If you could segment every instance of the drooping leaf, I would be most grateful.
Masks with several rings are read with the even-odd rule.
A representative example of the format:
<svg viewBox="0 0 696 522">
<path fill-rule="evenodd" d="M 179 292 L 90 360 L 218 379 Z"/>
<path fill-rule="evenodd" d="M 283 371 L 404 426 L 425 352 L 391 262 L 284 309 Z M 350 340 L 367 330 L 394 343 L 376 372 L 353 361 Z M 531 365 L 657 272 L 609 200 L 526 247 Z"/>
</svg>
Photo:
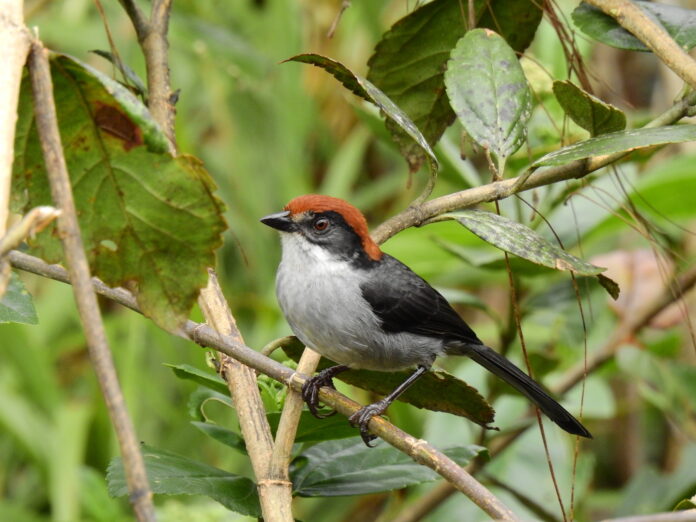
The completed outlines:
<svg viewBox="0 0 696 522">
<path fill-rule="evenodd" d="M 50 59 L 60 131 L 86 250 L 93 274 L 112 286 L 125 286 L 134 291 L 143 312 L 164 328 L 172 330 L 185 320 L 207 278 L 206 267 L 214 265 L 214 252 L 221 243 L 221 233 L 225 227 L 222 204 L 213 194 L 215 184 L 197 159 L 183 155 L 174 158 L 166 152 L 166 139 L 144 106 L 122 85 L 67 56 L 53 54 Z M 25 80 L 22 86 L 16 136 L 13 188 L 14 205 L 19 210 L 51 202 L 38 136 L 35 128 L 29 81 Z M 62 257 L 61 245 L 51 225 L 30 242 L 33 252 L 49 262 L 59 262 Z"/>
<path fill-rule="evenodd" d="M 572 18 L 576 26 L 585 34 L 598 41 L 616 48 L 637 51 L 650 51 L 648 47 L 620 25 L 615 19 L 595 7 L 583 2 L 572 12 Z M 696 46 L 696 10 L 661 3 L 639 0 L 633 1 L 656 23 L 660 26 L 684 49 L 689 50 Z"/>
<path fill-rule="evenodd" d="M 300 420 L 295 438 L 295 442 L 315 442 L 348 438 L 356 435 L 355 429 L 348 423 L 344 417 L 337 416 L 321 419 L 314 417 L 309 411 L 305 410 L 301 414 Z M 277 412 L 267 414 L 267 418 L 269 422 L 272 432 L 275 434 L 279 423 L 281 414 Z"/>
<path fill-rule="evenodd" d="M 433 411 L 442 411 L 467 418 L 482 426 L 487 426 L 493 422 L 495 412 L 475 388 L 471 387 L 464 382 L 443 371 L 438 370 L 428 372 L 415 382 L 398 400 L 415 406 Z M 339 374 L 336 378 L 354 386 L 385 396 L 394 390 L 399 384 L 403 383 L 412 372 L 407 371 L 389 372 L 380 372 L 365 370 L 350 370 Z M 284 351 L 292 360 L 299 361 L 302 351 L 302 347 L 298 345 L 283 346 Z M 322 358 L 318 367 L 319 370 L 337 364 L 328 359 Z"/>
<path fill-rule="evenodd" d="M 0 300 L 0 323 L 6 323 L 11 322 L 36 325 L 38 321 L 31 294 L 25 289 L 24 285 L 18 275 L 12 270 L 10 277 L 9 284 L 5 293 Z"/>
<path fill-rule="evenodd" d="M 249 479 L 167 451 L 143 445 L 141 448 L 151 489 L 155 494 L 178 495 L 205 495 L 220 503 L 228 509 L 247 516 L 260 517 L 261 512 L 255 484 Z M 115 497 L 128 494 L 121 457 L 117 457 L 110 463 L 107 473 L 107 480 L 110 494 Z"/>
<path fill-rule="evenodd" d="M 290 58 L 286 61 L 293 61 L 311 64 L 321 68 L 330 73 L 348 89 L 355 94 L 379 107 L 391 123 L 396 126 L 414 142 L 428 158 L 431 175 L 435 174 L 439 168 L 435 155 L 427 141 L 418 128 L 411 120 L 407 114 L 379 89 L 369 81 L 354 73 L 338 61 L 316 54 L 302 54 Z"/>
<path fill-rule="evenodd" d="M 624 113 L 613 105 L 607 104 L 576 86 L 568 81 L 555 81 L 553 85 L 553 92 L 563 109 L 570 118 L 581 127 L 587 130 L 594 136 L 623 130 L 626 125 L 626 118 Z"/>
<path fill-rule="evenodd" d="M 502 37 L 490 30 L 476 29 L 467 33 L 457 44 L 451 55 L 445 75 L 445 86 L 451 103 L 460 122 L 470 137 L 480 145 L 493 153 L 501 164 L 522 145 L 526 136 L 526 124 L 531 114 L 531 92 L 515 53 Z"/>
<path fill-rule="evenodd" d="M 446 128 L 454 121 L 455 115 L 450 106 L 445 92 L 443 75 L 450 52 L 468 29 L 467 4 L 456 0 L 435 0 L 421 6 L 394 24 L 377 45 L 368 63 L 369 67 L 368 78 L 408 114 L 421 131 L 431 146 L 437 142 Z M 517 52 L 522 52 L 531 43 L 542 15 L 539 3 L 531 0 L 474 0 L 474 13 L 477 27 L 490 28 L 502 35 Z M 412 171 L 417 170 L 426 157 L 401 130 L 388 121 L 387 126 L 399 145 L 402 153 L 409 163 Z"/>
<path fill-rule="evenodd" d="M 313 446 L 298 456 L 293 463 L 291 473 L 294 493 L 301 496 L 329 496 L 360 495 L 394 490 L 434 480 L 440 477 L 434 471 L 414 461 L 407 455 L 386 444 L 380 444 L 374 448 L 367 448 L 360 438 L 352 438 L 347 440 L 322 442 Z M 461 466 L 465 466 L 474 458 L 486 450 L 480 446 L 471 445 L 453 447 L 442 451 Z"/>
<path fill-rule="evenodd" d="M 676 125 L 654 128 L 645 128 L 615 132 L 595 137 L 584 141 L 578 142 L 543 156 L 534 162 L 534 166 L 544 166 L 562 165 L 570 162 L 595 156 L 620 152 L 629 152 L 637 149 L 672 143 L 677 143 L 696 140 L 696 125 L 685 124 L 687 125 Z"/>
<path fill-rule="evenodd" d="M 203 386 L 207 387 L 224 395 L 229 395 L 229 390 L 224 380 L 218 375 L 211 372 L 208 372 L 187 364 L 174 365 L 170 364 L 166 364 L 164 365 L 170 367 L 178 378 L 195 382 Z"/>
<path fill-rule="evenodd" d="M 531 228 L 494 213 L 477 210 L 466 210 L 449 214 L 453 218 L 483 240 L 507 252 L 511 253 L 540 265 L 559 270 L 571 270 L 581 275 L 597 275 L 606 269 L 595 266 L 576 257 L 546 240 Z"/>
<path fill-rule="evenodd" d="M 246 454 L 246 446 L 243 437 L 234 431 L 210 422 L 191 421 L 191 424 L 202 432 L 214 439 L 242 453 Z"/>
</svg>

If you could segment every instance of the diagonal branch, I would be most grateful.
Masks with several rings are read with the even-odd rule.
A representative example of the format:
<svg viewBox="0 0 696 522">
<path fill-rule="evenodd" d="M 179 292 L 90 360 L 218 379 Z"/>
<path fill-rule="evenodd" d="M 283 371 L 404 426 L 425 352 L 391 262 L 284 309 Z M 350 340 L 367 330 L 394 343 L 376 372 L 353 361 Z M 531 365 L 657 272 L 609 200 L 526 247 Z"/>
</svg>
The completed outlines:
<svg viewBox="0 0 696 522">
<path fill-rule="evenodd" d="M 61 214 L 57 221 L 57 229 L 60 237 L 73 286 L 76 303 L 85 334 L 89 352 L 107 407 L 111 421 L 114 426 L 122 455 L 130 499 L 138 521 L 155 521 L 155 515 L 152 497 L 137 436 L 126 408 L 109 348 L 97 300 L 92 286 L 89 268 L 82 241 L 58 127 L 47 51 L 39 41 L 33 41 L 29 64 L 34 100 L 36 123 L 46 166 L 52 197 Z"/>
<path fill-rule="evenodd" d="M 456 489 L 462 492 L 493 518 L 499 520 L 517 520 L 513 512 L 472 476 L 445 455 L 423 440 L 417 439 L 397 428 L 384 419 L 376 417 L 370 421 L 370 431 L 415 460 L 431 469 L 453 484 Z M 178 331 L 173 333 L 207 347 L 217 350 L 254 369 L 299 391 L 307 377 L 269 358 L 228 336 L 224 336 L 205 324 L 189 321 Z M 66 283 L 70 283 L 70 278 L 66 270 L 57 265 L 50 265 L 37 258 L 12 250 L 9 255 L 11 264 L 17 268 Z M 322 388 L 320 392 L 321 401 L 347 417 L 359 410 L 360 405 L 334 390 Z M 98 293 L 135 311 L 139 311 L 136 301 L 131 293 L 121 288 L 110 288 L 94 277 L 91 282 Z"/>
</svg>

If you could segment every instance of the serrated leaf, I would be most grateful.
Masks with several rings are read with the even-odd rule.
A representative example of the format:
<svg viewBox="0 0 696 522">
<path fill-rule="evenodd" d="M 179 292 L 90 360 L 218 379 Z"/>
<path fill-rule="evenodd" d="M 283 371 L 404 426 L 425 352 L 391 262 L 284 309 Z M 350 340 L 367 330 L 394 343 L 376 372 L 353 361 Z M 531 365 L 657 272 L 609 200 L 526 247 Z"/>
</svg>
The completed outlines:
<svg viewBox="0 0 696 522">
<path fill-rule="evenodd" d="M 295 443 L 308 442 L 313 442 L 342 439 L 351 437 L 355 437 L 355 430 L 344 418 L 337 416 L 321 419 L 314 417 L 309 411 L 303 410 L 301 415 L 295 439 Z M 267 418 L 272 431 L 275 435 L 280 419 L 281 413 L 276 412 L 267 414 Z"/>
<path fill-rule="evenodd" d="M 553 86 L 553 92 L 564 111 L 579 126 L 587 130 L 594 136 L 623 130 L 626 126 L 626 117 L 622 111 L 610 104 L 604 102 L 588 93 L 566 80 L 567 81 L 554 81 Z"/>
<path fill-rule="evenodd" d="M 340 441 L 330 441 L 317 444 L 305 451 L 294 460 L 291 471 L 294 493 L 300 496 L 330 496 L 361 495 L 394 490 L 438 479 L 439 475 L 432 470 L 414 461 L 407 455 L 386 444 L 380 444 L 374 448 L 367 448 L 359 437 Z M 486 449 L 479 446 L 471 445 L 453 447 L 442 451 L 461 466 L 465 466 Z"/>
<path fill-rule="evenodd" d="M 144 445 L 141 448 L 152 493 L 171 495 L 205 495 L 217 501 L 230 510 L 247 516 L 260 517 L 261 511 L 255 484 L 249 479 L 167 451 Z M 107 478 L 109 493 L 114 497 L 124 496 L 128 493 L 121 457 L 113 459 L 107 470 Z"/>
<path fill-rule="evenodd" d="M 606 134 L 573 144 L 543 156 L 534 162 L 532 166 L 547 166 L 562 165 L 574 161 L 596 156 L 621 152 L 629 152 L 637 149 L 673 143 L 678 143 L 696 140 L 696 125 L 684 124 L 653 128 L 645 128 L 615 132 Z"/>
<path fill-rule="evenodd" d="M 450 102 L 460 122 L 470 137 L 483 147 L 493 153 L 501 164 L 522 145 L 526 136 L 526 124 L 531 114 L 531 92 L 515 53 L 502 37 L 490 30 L 474 29 L 461 38 L 452 52 L 445 76 L 445 85 Z"/>
<path fill-rule="evenodd" d="M 187 364 L 174 365 L 170 364 L 165 364 L 165 366 L 170 367 L 178 378 L 192 381 L 225 395 L 229 395 L 229 390 L 225 381 L 219 375 L 208 372 Z"/>
<path fill-rule="evenodd" d="M 225 227 L 222 204 L 213 194 L 214 184 L 198 159 L 183 155 L 175 158 L 162 151 L 164 138 L 144 106 L 126 89 L 116 82 L 67 56 L 53 54 L 50 59 L 60 131 L 87 255 L 93 273 L 111 286 L 125 286 L 135 292 L 141 309 L 159 325 L 171 331 L 186 320 L 200 289 L 207 281 L 207 267 L 214 265 L 214 252 L 221 244 L 221 234 Z M 13 177 L 13 201 L 20 210 L 51 202 L 38 136 L 34 125 L 30 85 L 26 78 L 22 86 L 15 144 L 15 157 Z M 62 258 L 62 248 L 52 225 L 30 242 L 33 252 L 48 262 L 59 262 Z"/>
<path fill-rule="evenodd" d="M 482 426 L 487 426 L 493 422 L 495 412 L 476 389 L 446 372 L 431 370 L 420 378 L 397 399 L 417 407 L 435 411 L 442 411 L 467 418 Z M 380 372 L 365 370 L 350 370 L 339 374 L 336 378 L 351 385 L 385 396 L 390 393 L 413 373 L 408 371 L 388 372 Z M 299 361 L 303 348 L 299 343 L 282 347 L 286 355 L 295 361 Z M 322 356 L 318 370 L 337 364 Z"/>
<path fill-rule="evenodd" d="M 477 236 L 496 247 L 540 265 L 559 270 L 569 270 L 581 275 L 596 275 L 605 270 L 580 259 L 567 252 L 543 238 L 537 232 L 526 226 L 494 213 L 477 210 L 468 210 L 447 214 L 468 229 Z"/>
<path fill-rule="evenodd" d="M 326 70 L 331 74 L 353 93 L 374 104 L 381 110 L 392 124 L 397 126 L 404 133 L 410 137 L 428 158 L 431 175 L 435 175 L 439 167 L 435 155 L 427 141 L 418 128 L 403 110 L 396 105 L 390 98 L 368 80 L 354 73 L 338 61 L 316 54 L 300 54 L 285 60 L 311 64 Z"/>
<path fill-rule="evenodd" d="M 38 321 L 31 294 L 26 290 L 22 281 L 13 270 L 10 275 L 9 283 L 5 293 L 0 300 L 0 323 L 6 323 L 10 322 L 36 325 Z"/>
<path fill-rule="evenodd" d="M 242 453 L 246 454 L 246 447 L 243 437 L 237 433 L 231 430 L 210 422 L 191 421 L 191 424 L 202 432 L 214 439 Z"/>
<path fill-rule="evenodd" d="M 467 24 L 460 0 L 435 0 L 421 6 L 394 24 L 377 45 L 373 55 L 368 62 L 369 70 L 367 78 L 399 105 L 419 128 L 431 146 L 437 142 L 446 128 L 454 121 L 455 116 L 445 95 L 443 75 L 450 51 L 467 30 Z M 487 27 L 500 33 L 516 51 L 521 52 L 531 43 L 542 15 L 538 2 L 527 0 L 474 0 L 474 12 L 478 27 Z M 387 126 L 399 145 L 402 153 L 407 159 L 414 172 L 426 158 L 421 151 L 396 127 L 387 122 Z"/>
<path fill-rule="evenodd" d="M 583 2 L 572 12 L 572 18 L 576 26 L 585 34 L 598 41 L 616 48 L 637 51 L 651 51 L 648 47 L 620 25 L 615 19 L 595 7 Z M 677 6 L 640 0 L 633 0 L 657 25 L 662 27 L 683 49 L 689 50 L 696 46 L 696 11 Z"/>
</svg>

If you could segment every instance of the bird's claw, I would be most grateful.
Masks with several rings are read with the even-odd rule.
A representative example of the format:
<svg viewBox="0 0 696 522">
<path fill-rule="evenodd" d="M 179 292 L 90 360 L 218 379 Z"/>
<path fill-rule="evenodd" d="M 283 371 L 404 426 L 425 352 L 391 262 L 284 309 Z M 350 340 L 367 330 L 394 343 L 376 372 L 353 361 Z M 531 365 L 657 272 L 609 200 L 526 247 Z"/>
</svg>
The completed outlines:
<svg viewBox="0 0 696 522">
<path fill-rule="evenodd" d="M 321 373 L 307 380 L 303 385 L 301 394 L 303 399 L 307 405 L 309 410 L 313 416 L 320 419 L 329 417 L 337 414 L 336 410 L 333 410 L 328 413 L 321 413 L 319 410 L 319 392 L 320 388 L 325 386 L 335 390 L 335 388 L 331 377 L 326 377 Z"/>
<path fill-rule="evenodd" d="M 364 443 L 369 447 L 375 447 L 370 443 L 378 437 L 370 433 L 369 432 L 368 424 L 373 417 L 382 415 L 389 405 L 383 401 L 378 401 L 378 402 L 365 406 L 350 416 L 348 420 L 352 426 L 359 428 L 361 437 Z"/>
</svg>

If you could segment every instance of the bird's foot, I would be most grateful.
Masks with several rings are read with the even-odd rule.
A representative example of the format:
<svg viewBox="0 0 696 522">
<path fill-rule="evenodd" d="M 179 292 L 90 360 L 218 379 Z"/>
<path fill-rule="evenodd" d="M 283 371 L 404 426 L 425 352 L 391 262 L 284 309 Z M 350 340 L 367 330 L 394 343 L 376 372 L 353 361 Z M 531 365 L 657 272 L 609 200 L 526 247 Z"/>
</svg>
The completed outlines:
<svg viewBox="0 0 696 522">
<path fill-rule="evenodd" d="M 320 406 L 319 399 L 319 391 L 321 387 L 328 387 L 335 390 L 332 378 L 335 373 L 326 371 L 333 368 L 329 368 L 320 372 L 315 376 L 307 380 L 303 385 L 301 394 L 303 399 L 307 405 L 310 412 L 317 418 L 327 418 L 337 413 L 334 409 L 328 413 L 321 413 L 319 410 Z"/>
<path fill-rule="evenodd" d="M 369 447 L 375 447 L 370 443 L 378 437 L 370 433 L 369 434 L 368 424 L 373 417 L 382 415 L 388 407 L 390 402 L 384 399 L 365 406 L 350 416 L 348 420 L 352 426 L 359 428 L 361 437 L 364 443 Z"/>
</svg>

